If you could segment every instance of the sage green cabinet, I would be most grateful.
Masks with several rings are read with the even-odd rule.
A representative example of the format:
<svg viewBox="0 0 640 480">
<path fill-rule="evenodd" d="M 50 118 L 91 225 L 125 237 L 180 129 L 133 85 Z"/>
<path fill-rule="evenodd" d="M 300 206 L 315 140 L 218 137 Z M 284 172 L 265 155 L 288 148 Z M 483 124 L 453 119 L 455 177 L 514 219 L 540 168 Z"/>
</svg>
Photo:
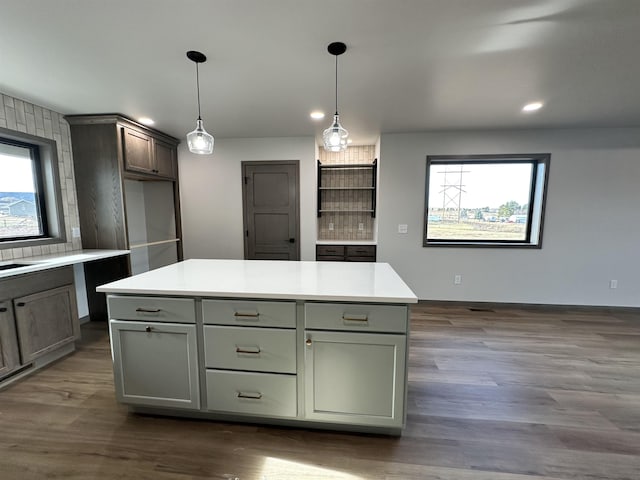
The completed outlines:
<svg viewBox="0 0 640 480">
<path fill-rule="evenodd" d="M 384 427 L 403 427 L 405 419 L 406 357 L 406 336 L 402 335 L 332 331 L 321 331 L 305 330 L 305 373 L 304 377 L 305 393 L 305 418 L 309 420 L 345 424 Z"/>
<path fill-rule="evenodd" d="M 120 403 L 196 410 L 200 408 L 198 362 L 195 324 L 125 321 L 110 319 L 109 324 L 113 356 L 114 378 L 116 397 Z"/>
</svg>

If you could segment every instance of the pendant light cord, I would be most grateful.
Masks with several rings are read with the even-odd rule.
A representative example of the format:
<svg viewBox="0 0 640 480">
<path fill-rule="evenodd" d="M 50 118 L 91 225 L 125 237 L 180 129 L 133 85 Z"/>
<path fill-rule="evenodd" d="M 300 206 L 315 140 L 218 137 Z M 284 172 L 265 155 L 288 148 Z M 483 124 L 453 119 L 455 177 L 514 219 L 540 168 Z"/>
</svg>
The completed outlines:
<svg viewBox="0 0 640 480">
<path fill-rule="evenodd" d="M 200 102 L 199 83 L 199 73 L 198 62 L 194 62 L 196 63 L 196 69 L 197 89 L 197 93 L 198 113 L 198 120 L 201 120 Z"/>
<path fill-rule="evenodd" d="M 335 55 L 335 104 L 336 106 L 335 111 L 335 115 L 338 115 L 338 55 Z"/>
</svg>

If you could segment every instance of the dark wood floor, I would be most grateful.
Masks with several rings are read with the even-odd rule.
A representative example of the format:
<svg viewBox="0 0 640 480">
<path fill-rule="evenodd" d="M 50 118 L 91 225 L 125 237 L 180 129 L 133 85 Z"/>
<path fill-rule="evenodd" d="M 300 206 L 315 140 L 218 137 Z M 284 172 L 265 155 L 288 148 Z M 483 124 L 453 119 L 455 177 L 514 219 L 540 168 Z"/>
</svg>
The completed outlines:
<svg viewBox="0 0 640 480">
<path fill-rule="evenodd" d="M 640 479 L 640 314 L 631 312 L 552 311 L 497 308 L 492 311 L 472 311 L 461 306 L 420 305 L 413 308 L 409 379 L 408 426 L 400 438 L 132 415 L 115 403 L 107 335 L 104 324 L 89 324 L 83 328 L 84 339 L 78 352 L 33 375 L 0 391 L 0 480 L 53 478 L 76 479 L 179 479 L 198 478 L 255 480 L 332 479 L 520 480 L 561 479 Z"/>
</svg>

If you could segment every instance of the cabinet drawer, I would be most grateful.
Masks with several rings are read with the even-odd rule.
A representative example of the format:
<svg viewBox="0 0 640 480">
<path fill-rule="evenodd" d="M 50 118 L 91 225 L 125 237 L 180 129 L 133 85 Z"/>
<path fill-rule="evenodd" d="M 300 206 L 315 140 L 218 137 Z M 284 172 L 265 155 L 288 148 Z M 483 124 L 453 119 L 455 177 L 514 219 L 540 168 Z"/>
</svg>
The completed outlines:
<svg viewBox="0 0 640 480">
<path fill-rule="evenodd" d="M 407 329 L 407 307 L 401 306 L 357 304 L 305 303 L 305 329 L 362 331 L 406 333 Z"/>
<path fill-rule="evenodd" d="M 351 262 L 375 262 L 375 257 L 371 256 L 370 257 L 362 256 L 348 256 L 347 258 L 346 256 L 346 261 Z"/>
<path fill-rule="evenodd" d="M 231 372 L 212 370 L 207 370 L 206 375 L 207 405 L 208 410 L 249 414 L 285 417 L 295 417 L 297 413 L 296 375 L 287 375 L 241 372 Z"/>
<path fill-rule="evenodd" d="M 345 247 L 341 245 L 316 245 L 316 256 L 344 256 Z"/>
<path fill-rule="evenodd" d="M 125 296 L 116 296 L 110 295 L 108 299 L 109 318 L 123 320 L 131 320 L 180 323 L 195 323 L 195 302 L 193 299 L 179 298 L 145 297 Z"/>
<path fill-rule="evenodd" d="M 375 257 L 376 253 L 376 245 L 350 245 L 346 247 L 346 255 L 349 257 Z"/>
<path fill-rule="evenodd" d="M 266 372 L 296 373 L 296 331 L 279 329 L 219 326 L 206 325 L 204 329 L 205 359 L 205 365 L 209 368 L 244 370 Z"/>
<path fill-rule="evenodd" d="M 322 256 L 317 256 L 316 260 L 319 261 L 345 261 L 344 256 L 338 256 L 324 255 Z"/>
<path fill-rule="evenodd" d="M 202 300 L 203 320 L 205 324 L 271 327 L 296 328 L 296 309 L 295 302 L 276 302 L 217 300 Z"/>
</svg>

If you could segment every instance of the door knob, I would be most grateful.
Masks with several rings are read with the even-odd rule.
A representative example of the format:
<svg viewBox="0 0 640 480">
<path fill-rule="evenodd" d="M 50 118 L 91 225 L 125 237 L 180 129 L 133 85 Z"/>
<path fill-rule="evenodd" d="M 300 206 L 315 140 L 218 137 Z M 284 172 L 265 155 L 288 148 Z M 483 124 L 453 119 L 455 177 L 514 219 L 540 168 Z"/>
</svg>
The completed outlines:
<svg viewBox="0 0 640 480">
<path fill-rule="evenodd" d="M 312 344 L 312 340 L 309 338 L 307 338 L 306 342 L 305 342 L 307 346 L 311 346 Z"/>
</svg>

